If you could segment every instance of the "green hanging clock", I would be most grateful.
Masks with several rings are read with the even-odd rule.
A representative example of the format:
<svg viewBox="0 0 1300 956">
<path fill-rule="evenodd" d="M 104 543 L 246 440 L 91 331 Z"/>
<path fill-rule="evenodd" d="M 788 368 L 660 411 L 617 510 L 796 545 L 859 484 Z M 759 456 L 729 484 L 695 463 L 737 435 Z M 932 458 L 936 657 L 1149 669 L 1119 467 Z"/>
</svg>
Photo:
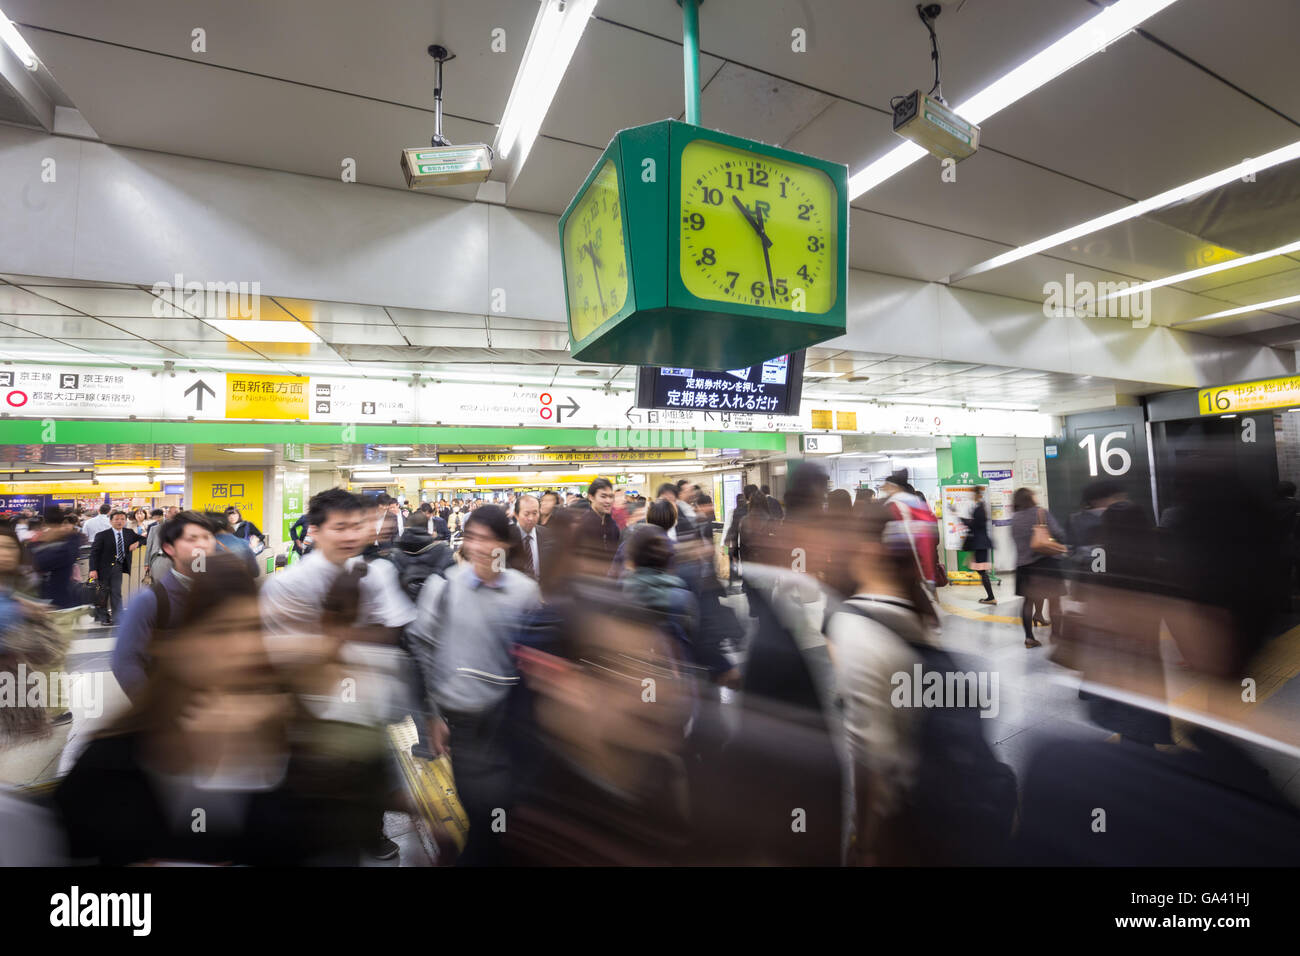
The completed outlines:
<svg viewBox="0 0 1300 956">
<path fill-rule="evenodd" d="M 572 355 L 583 361 L 729 369 L 754 364 L 845 333 L 847 269 L 847 167 L 686 123 L 669 120 L 621 131 L 608 146 L 559 222 Z"/>
</svg>

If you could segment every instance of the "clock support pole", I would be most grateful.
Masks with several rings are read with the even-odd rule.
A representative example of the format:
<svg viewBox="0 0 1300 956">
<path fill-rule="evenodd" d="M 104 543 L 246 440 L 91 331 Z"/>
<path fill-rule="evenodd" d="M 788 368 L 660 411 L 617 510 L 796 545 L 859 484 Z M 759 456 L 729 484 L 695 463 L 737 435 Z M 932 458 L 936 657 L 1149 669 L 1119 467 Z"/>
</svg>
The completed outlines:
<svg viewBox="0 0 1300 956">
<path fill-rule="evenodd" d="M 682 9 L 683 19 L 683 56 L 684 64 L 685 108 L 684 119 L 687 124 L 700 125 L 700 103 L 701 99 L 699 67 L 699 35 L 698 10 L 701 0 L 676 0 Z"/>
</svg>

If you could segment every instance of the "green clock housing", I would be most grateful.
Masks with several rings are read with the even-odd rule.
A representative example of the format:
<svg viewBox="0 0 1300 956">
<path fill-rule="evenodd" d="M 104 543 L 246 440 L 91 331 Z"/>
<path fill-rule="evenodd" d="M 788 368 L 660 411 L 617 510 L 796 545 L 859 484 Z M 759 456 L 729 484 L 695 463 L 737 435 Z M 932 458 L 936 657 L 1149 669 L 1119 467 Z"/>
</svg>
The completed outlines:
<svg viewBox="0 0 1300 956">
<path fill-rule="evenodd" d="M 571 351 L 581 361 L 634 365 L 658 365 L 720 369 L 747 366 L 843 335 L 846 317 L 848 218 L 846 166 L 673 120 L 619 131 L 604 152 L 559 221 Z"/>
</svg>

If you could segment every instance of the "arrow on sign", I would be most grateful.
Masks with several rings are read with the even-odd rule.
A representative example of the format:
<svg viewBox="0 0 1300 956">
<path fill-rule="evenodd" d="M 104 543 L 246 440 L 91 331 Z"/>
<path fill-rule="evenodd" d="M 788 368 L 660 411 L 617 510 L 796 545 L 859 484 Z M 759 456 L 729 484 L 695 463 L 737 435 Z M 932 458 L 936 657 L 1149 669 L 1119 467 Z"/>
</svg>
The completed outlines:
<svg viewBox="0 0 1300 956">
<path fill-rule="evenodd" d="M 197 395 L 195 396 L 196 404 L 195 409 L 200 412 L 203 408 L 203 393 L 206 392 L 215 399 L 216 394 L 206 383 L 199 379 L 183 392 L 184 396 L 188 396 L 197 391 Z"/>
<path fill-rule="evenodd" d="M 634 416 L 632 413 L 635 406 L 630 406 L 628 410 L 625 412 L 625 416 L 629 422 L 633 424 L 637 423 L 641 420 L 641 416 L 638 414 Z"/>
<path fill-rule="evenodd" d="M 579 410 L 580 406 L 570 397 L 566 395 L 567 404 L 561 405 L 557 404 L 556 409 L 556 423 L 559 424 L 563 419 L 562 411 L 568 410 L 570 419 Z"/>
</svg>

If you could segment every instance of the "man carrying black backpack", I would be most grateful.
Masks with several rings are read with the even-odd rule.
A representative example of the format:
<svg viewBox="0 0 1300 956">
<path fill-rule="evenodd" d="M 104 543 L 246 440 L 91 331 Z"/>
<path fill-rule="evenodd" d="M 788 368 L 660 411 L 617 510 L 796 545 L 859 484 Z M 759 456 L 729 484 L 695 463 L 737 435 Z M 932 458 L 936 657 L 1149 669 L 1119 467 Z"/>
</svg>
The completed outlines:
<svg viewBox="0 0 1300 956">
<path fill-rule="evenodd" d="M 432 536 L 428 530 L 429 516 L 425 511 L 416 511 L 406 518 L 404 531 L 381 556 L 393 562 L 398 570 L 400 584 L 413 602 L 418 600 L 419 593 L 426 579 L 432 574 L 443 575 L 447 568 L 456 562 L 449 544 Z"/>
</svg>

